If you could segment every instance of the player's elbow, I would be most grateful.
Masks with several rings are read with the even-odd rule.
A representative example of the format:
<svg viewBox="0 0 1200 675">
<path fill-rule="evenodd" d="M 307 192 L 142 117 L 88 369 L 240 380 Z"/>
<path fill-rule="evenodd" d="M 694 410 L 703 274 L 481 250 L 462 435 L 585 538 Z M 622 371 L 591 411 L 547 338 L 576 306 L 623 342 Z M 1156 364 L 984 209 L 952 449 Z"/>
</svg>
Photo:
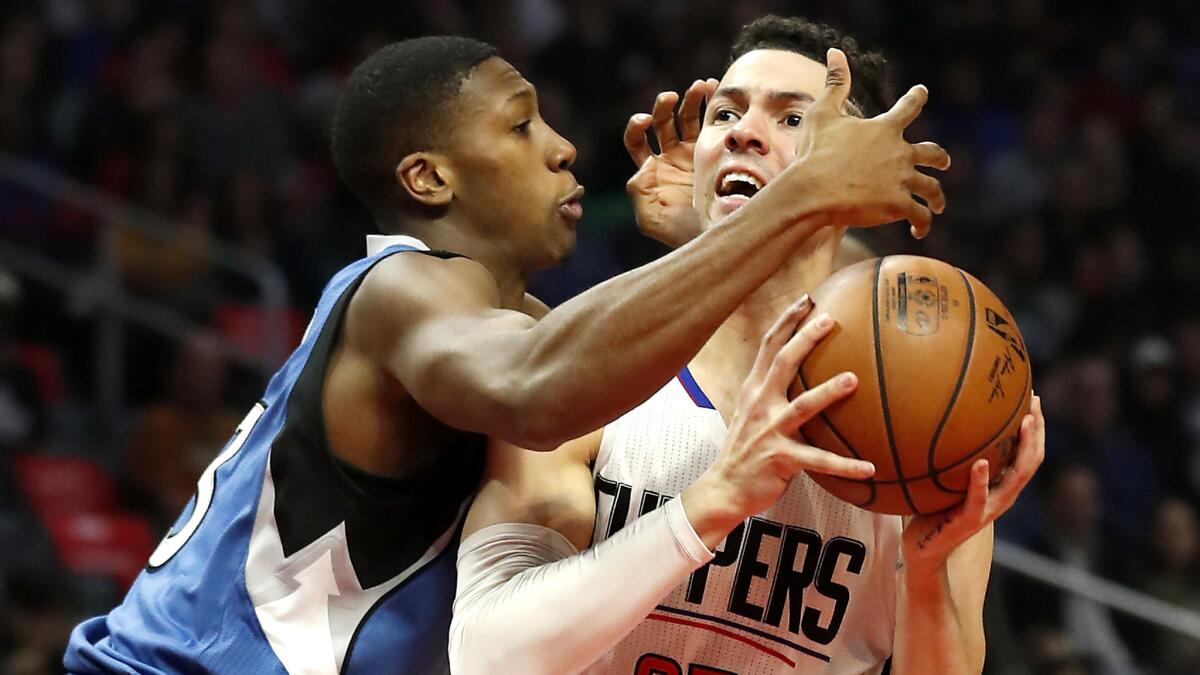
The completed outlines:
<svg viewBox="0 0 1200 675">
<path fill-rule="evenodd" d="M 551 451 L 580 434 L 572 434 L 572 429 L 564 424 L 564 420 L 553 407 L 535 403 L 514 408 L 507 413 L 510 431 L 504 440 L 529 450 L 541 452 Z"/>
<path fill-rule="evenodd" d="M 482 395 L 481 407 L 485 409 L 488 421 L 486 434 L 497 437 L 526 449 L 549 452 L 579 434 L 572 435 L 571 420 L 563 416 L 562 403 L 546 393 L 548 389 L 538 374 L 528 374 L 514 370 L 488 379 Z"/>
<path fill-rule="evenodd" d="M 547 374 L 534 372 L 511 378 L 504 386 L 505 390 L 493 398 L 496 402 L 504 431 L 496 434 L 505 440 L 526 449 L 536 451 L 552 451 L 566 442 L 583 435 L 592 430 L 584 428 L 568 396 L 564 395 Z"/>
</svg>

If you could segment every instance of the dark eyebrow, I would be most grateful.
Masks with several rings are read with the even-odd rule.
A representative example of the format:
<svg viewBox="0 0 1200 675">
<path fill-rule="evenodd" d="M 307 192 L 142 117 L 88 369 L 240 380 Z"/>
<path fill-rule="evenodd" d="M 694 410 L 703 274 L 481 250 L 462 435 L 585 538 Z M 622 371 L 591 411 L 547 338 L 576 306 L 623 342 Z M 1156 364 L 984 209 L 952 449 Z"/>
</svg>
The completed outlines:
<svg viewBox="0 0 1200 675">
<path fill-rule="evenodd" d="M 766 94 L 768 98 L 775 102 L 793 103 L 792 102 L 812 103 L 815 99 L 812 95 L 806 92 L 780 91 L 771 91 Z M 714 94 L 714 98 L 723 97 L 745 100 L 749 96 L 745 89 L 738 87 L 721 87 Z"/>
</svg>

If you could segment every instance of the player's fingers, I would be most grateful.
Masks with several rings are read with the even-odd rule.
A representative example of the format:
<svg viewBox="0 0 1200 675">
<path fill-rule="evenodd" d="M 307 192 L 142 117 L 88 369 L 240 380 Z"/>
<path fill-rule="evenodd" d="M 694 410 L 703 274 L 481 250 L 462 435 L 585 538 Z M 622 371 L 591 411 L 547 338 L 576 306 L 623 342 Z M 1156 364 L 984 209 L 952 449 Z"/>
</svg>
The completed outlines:
<svg viewBox="0 0 1200 675">
<path fill-rule="evenodd" d="M 963 504 L 962 516 L 968 524 L 979 524 L 983 522 L 988 505 L 989 493 L 990 469 L 989 463 L 985 460 L 978 460 L 971 466 L 967 496 Z"/>
<path fill-rule="evenodd" d="M 1032 397 L 1031 408 L 1034 420 L 1039 465 L 1045 454 L 1045 445 L 1046 433 L 1045 420 L 1042 408 L 1040 396 L 1034 394 Z"/>
<path fill-rule="evenodd" d="M 806 115 L 811 118 L 827 115 L 841 115 L 849 96 L 851 88 L 851 73 L 847 59 L 844 53 L 836 48 L 830 48 L 827 52 L 827 67 L 826 86 L 821 96 L 810 106 Z"/>
<path fill-rule="evenodd" d="M 927 236 L 931 228 L 932 220 L 932 214 L 926 206 L 919 203 L 914 200 L 910 200 L 905 217 L 911 224 L 910 231 L 913 237 L 917 239 L 922 239 Z"/>
<path fill-rule="evenodd" d="M 825 450 L 801 443 L 793 443 L 788 449 L 788 455 L 790 463 L 789 473 L 793 475 L 803 470 L 836 476 L 852 480 L 864 480 L 874 476 L 875 468 L 871 462 L 841 456 Z"/>
<path fill-rule="evenodd" d="M 651 153 L 646 134 L 652 122 L 652 116 L 644 112 L 632 115 L 626 126 L 623 139 L 625 147 L 631 158 L 638 167 L 642 166 Z"/>
<path fill-rule="evenodd" d="M 821 313 L 800 327 L 778 351 L 771 363 L 765 384 L 768 388 L 777 391 L 785 390 L 797 373 L 800 364 L 818 343 L 834 329 L 836 322 L 826 313 Z"/>
<path fill-rule="evenodd" d="M 810 296 L 805 294 L 784 312 L 764 335 L 754 364 L 747 380 L 758 382 L 764 378 L 772 363 L 779 351 L 792 335 L 800 321 L 812 310 L 812 302 Z"/>
<path fill-rule="evenodd" d="M 857 387 L 857 378 L 852 372 L 844 372 L 806 391 L 792 400 L 777 421 L 776 428 L 783 433 L 788 434 L 794 433 L 800 427 L 832 404 L 850 395 Z"/>
<path fill-rule="evenodd" d="M 1029 414 L 1023 419 L 1019 434 L 1019 443 L 1013 463 L 1012 473 L 1016 474 L 1014 478 L 1028 483 L 1044 459 L 1044 448 L 1045 442 L 1044 427 L 1038 423 L 1041 416 L 1039 407 L 1038 412 Z"/>
<path fill-rule="evenodd" d="M 695 142 L 701 128 L 701 111 L 703 103 L 707 96 L 711 95 L 709 82 L 702 80 L 696 80 L 685 93 L 678 115 L 680 136 L 683 142 Z"/>
<path fill-rule="evenodd" d="M 1028 415 L 1023 419 L 1020 431 L 1020 440 L 1012 466 L 1005 474 L 999 484 L 991 491 L 989 510 L 989 519 L 995 519 L 1005 512 L 1013 505 L 1023 489 L 1030 481 L 1042 461 L 1041 445 L 1037 438 L 1037 430 L 1033 415 Z"/>
<path fill-rule="evenodd" d="M 661 92 L 656 99 L 652 113 L 654 130 L 661 152 L 665 152 L 679 142 L 675 122 L 675 106 L 679 99 L 679 95 L 675 92 Z"/>
<path fill-rule="evenodd" d="M 893 107 L 879 116 L 897 125 L 902 129 L 908 127 L 919 115 L 928 99 L 929 93 L 927 88 L 923 85 L 915 85 L 908 90 L 905 95 L 900 98 Z"/>
<path fill-rule="evenodd" d="M 914 165 L 928 167 L 940 170 L 948 170 L 951 165 L 951 158 L 948 152 L 935 142 L 929 141 L 913 144 Z"/>
<path fill-rule="evenodd" d="M 946 199 L 940 180 L 914 170 L 906 184 L 907 188 L 914 194 L 922 198 L 934 214 L 943 214 L 946 204 Z"/>
</svg>

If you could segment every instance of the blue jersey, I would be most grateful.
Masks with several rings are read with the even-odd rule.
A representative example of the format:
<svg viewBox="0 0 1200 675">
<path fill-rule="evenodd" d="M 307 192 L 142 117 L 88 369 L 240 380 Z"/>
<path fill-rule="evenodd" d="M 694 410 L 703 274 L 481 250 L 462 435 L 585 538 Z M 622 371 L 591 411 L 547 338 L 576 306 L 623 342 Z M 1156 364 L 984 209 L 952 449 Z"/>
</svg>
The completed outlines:
<svg viewBox="0 0 1200 675">
<path fill-rule="evenodd" d="M 197 494 L 153 554 L 122 603 L 107 615 L 88 620 L 73 630 L 64 662 L 69 672 L 140 673 L 381 673 L 422 674 L 448 672 L 446 644 L 455 586 L 456 541 L 467 505 L 481 477 L 485 445 L 482 436 L 460 433 L 461 447 L 439 451 L 417 477 L 399 481 L 368 474 L 338 460 L 328 447 L 321 400 L 325 375 L 350 298 L 372 266 L 387 256 L 424 247 L 412 238 L 389 239 L 392 245 L 343 269 L 328 283 L 301 344 L 270 382 L 265 395 L 236 429 L 231 440 L 199 478 Z"/>
</svg>

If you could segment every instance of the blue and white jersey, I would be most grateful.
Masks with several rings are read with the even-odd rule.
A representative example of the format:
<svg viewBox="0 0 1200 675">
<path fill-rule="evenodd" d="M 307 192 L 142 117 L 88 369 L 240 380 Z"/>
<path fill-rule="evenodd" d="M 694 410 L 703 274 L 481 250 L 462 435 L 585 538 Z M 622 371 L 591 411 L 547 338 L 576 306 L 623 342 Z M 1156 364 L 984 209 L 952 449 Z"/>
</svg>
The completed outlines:
<svg viewBox="0 0 1200 675">
<path fill-rule="evenodd" d="M 372 237 L 366 257 L 341 270 L 326 287 L 302 343 L 270 382 L 264 397 L 246 416 L 225 448 L 199 478 L 197 494 L 156 550 L 121 605 L 106 615 L 83 622 L 72 633 L 63 665 L 70 671 L 84 673 L 373 673 L 428 674 L 448 671 L 446 642 L 455 590 L 455 545 L 466 508 L 481 477 L 486 443 L 481 435 L 461 433 L 462 447 L 439 453 L 419 476 L 401 481 L 364 473 L 334 457 L 328 445 L 322 408 L 322 387 L 347 305 L 367 272 L 383 258 L 404 251 L 429 251 L 420 241 L 407 237 Z"/>
</svg>

